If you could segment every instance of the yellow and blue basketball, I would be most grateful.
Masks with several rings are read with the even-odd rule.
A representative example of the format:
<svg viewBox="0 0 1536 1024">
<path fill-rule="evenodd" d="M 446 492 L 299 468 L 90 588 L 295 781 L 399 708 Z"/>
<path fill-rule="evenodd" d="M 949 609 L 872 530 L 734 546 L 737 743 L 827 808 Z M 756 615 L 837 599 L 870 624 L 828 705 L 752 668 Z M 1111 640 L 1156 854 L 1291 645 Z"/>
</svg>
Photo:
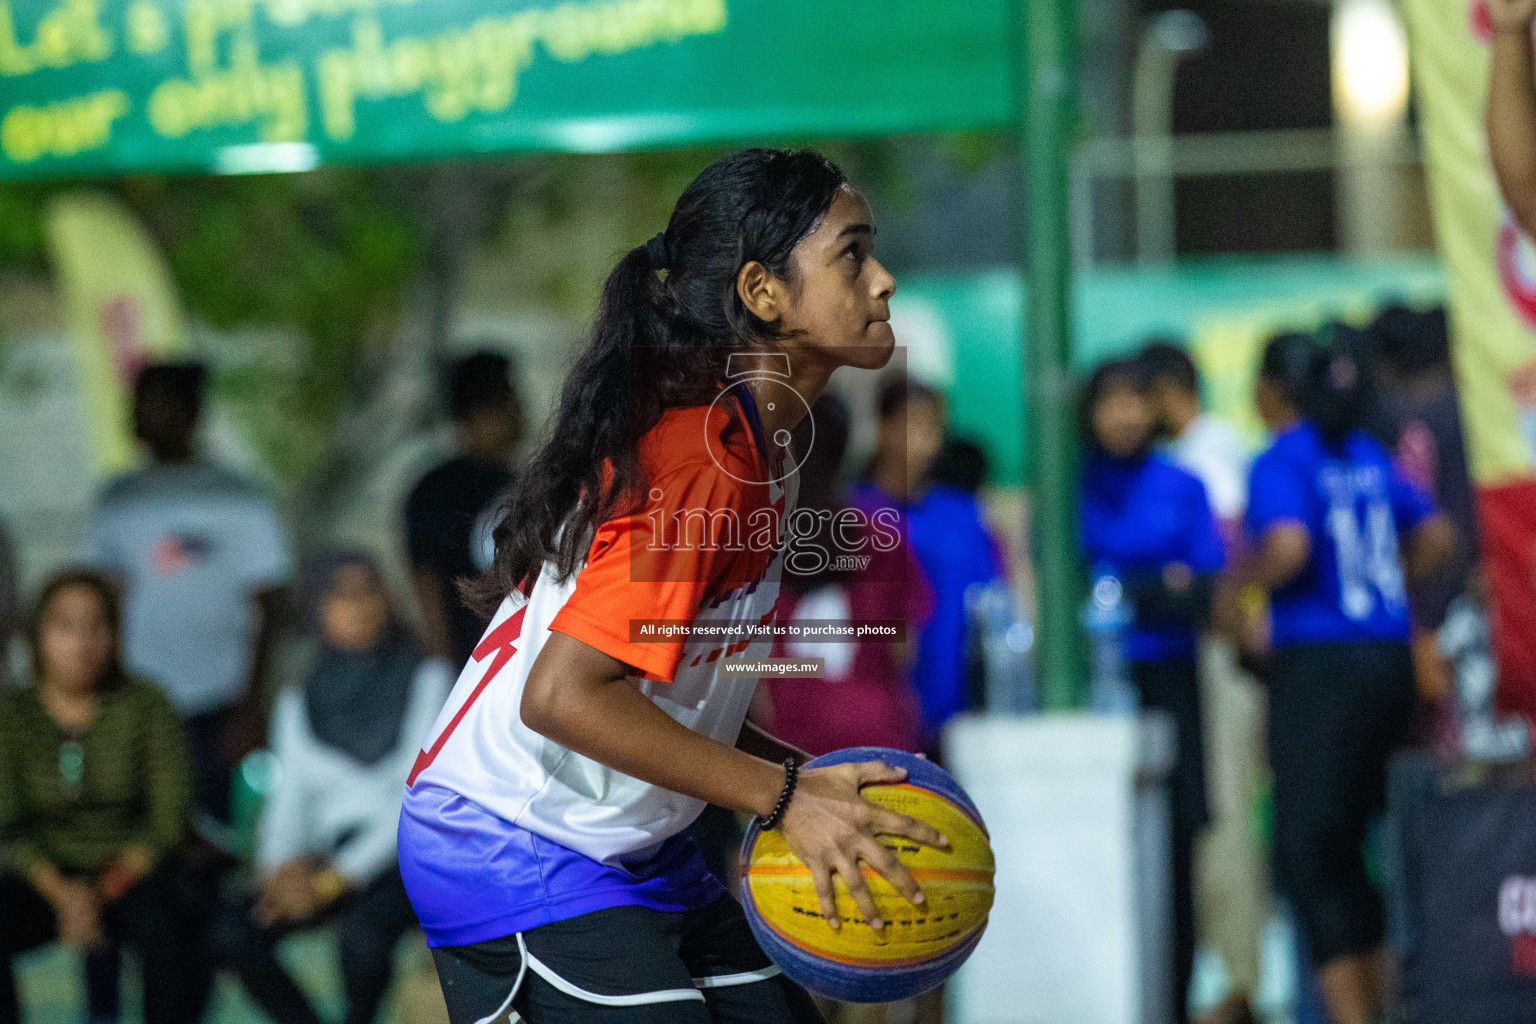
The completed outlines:
<svg viewBox="0 0 1536 1024">
<path fill-rule="evenodd" d="M 947 849 L 936 849 L 897 837 L 883 836 L 882 841 L 908 869 L 924 893 L 924 903 L 915 907 L 868 865 L 859 864 L 885 926 L 883 939 L 864 921 L 841 878 L 833 879 L 841 928 L 835 931 L 824 922 L 808 868 L 788 848 L 780 830 L 761 831 L 754 822 L 743 843 L 744 911 L 762 950 L 793 980 L 812 991 L 845 1002 L 872 1003 L 905 999 L 938 986 L 954 973 L 980 941 L 993 900 L 994 858 L 981 816 L 968 796 L 946 772 L 927 760 L 890 748 L 860 747 L 837 751 L 809 761 L 804 768 L 877 760 L 907 770 L 903 783 L 865 786 L 862 793 L 870 802 L 933 825 L 950 841 Z"/>
</svg>

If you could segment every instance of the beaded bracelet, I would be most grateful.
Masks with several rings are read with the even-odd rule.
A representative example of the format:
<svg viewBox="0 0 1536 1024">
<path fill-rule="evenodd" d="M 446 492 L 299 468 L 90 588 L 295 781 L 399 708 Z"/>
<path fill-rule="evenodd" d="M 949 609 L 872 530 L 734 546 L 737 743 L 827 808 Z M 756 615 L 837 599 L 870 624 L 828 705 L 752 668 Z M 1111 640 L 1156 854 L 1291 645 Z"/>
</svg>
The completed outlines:
<svg viewBox="0 0 1536 1024">
<path fill-rule="evenodd" d="M 795 758 L 791 756 L 784 761 L 784 766 L 786 773 L 785 783 L 777 802 L 769 816 L 761 821 L 761 829 L 766 831 L 776 828 L 780 823 L 787 809 L 796 787 L 798 775 L 798 766 Z"/>
</svg>

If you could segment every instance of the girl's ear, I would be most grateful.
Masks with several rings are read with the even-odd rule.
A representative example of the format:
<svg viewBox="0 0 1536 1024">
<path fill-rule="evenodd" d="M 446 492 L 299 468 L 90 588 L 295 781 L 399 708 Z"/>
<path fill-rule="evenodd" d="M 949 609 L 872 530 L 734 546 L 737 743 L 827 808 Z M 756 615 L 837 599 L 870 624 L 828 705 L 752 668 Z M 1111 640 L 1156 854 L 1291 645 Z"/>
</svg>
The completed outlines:
<svg viewBox="0 0 1536 1024">
<path fill-rule="evenodd" d="M 737 292 L 746 309 L 764 323 L 776 323 L 786 313 L 789 296 L 785 284 L 760 262 L 752 261 L 744 265 L 738 275 L 736 286 Z"/>
</svg>

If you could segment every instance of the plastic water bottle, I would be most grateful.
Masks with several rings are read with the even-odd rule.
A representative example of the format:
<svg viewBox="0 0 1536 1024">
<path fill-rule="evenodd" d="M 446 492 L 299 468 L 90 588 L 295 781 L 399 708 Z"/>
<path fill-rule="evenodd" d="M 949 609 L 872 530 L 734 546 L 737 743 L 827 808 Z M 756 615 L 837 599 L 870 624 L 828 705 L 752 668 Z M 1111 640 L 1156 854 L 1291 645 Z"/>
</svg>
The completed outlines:
<svg viewBox="0 0 1536 1024">
<path fill-rule="evenodd" d="M 1105 714 L 1133 714 L 1139 709 L 1139 697 L 1130 676 L 1125 651 L 1127 633 L 1134 619 L 1134 609 L 1126 598 L 1122 581 L 1111 571 L 1102 568 L 1095 571 L 1090 593 L 1083 610 L 1083 625 L 1090 645 L 1090 701 L 1093 711 Z"/>
<path fill-rule="evenodd" d="M 1028 714 L 1038 710 L 1033 677 L 1033 658 L 1034 630 L 1028 619 L 1020 614 L 1013 592 L 1004 581 L 968 585 L 964 594 L 967 617 L 967 670 L 981 672 L 980 704 L 988 713 L 1002 715 Z"/>
</svg>

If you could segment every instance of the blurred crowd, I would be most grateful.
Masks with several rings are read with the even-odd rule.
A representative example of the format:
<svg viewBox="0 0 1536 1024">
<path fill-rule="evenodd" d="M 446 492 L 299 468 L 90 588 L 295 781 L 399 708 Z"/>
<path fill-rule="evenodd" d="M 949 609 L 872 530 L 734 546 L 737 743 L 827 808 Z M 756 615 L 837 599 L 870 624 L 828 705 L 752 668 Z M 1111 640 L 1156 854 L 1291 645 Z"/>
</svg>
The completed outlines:
<svg viewBox="0 0 1536 1024">
<path fill-rule="evenodd" d="M 118 1020 L 122 949 L 138 954 L 146 1024 L 196 1021 L 205 1013 L 215 972 L 229 971 L 274 1021 L 317 1024 L 320 1015 L 274 953 L 280 938 L 326 925 L 337 947 L 348 1022 L 372 1022 L 390 985 L 396 943 L 417 924 L 396 867 L 395 837 L 401 792 L 420 745 L 481 629 L 458 601 L 453 581 L 472 575 L 488 556 L 490 515 L 513 478 L 510 458 L 522 426 L 509 360 L 480 352 L 454 365 L 446 391 L 461 450 L 425 476 L 407 500 L 400 522 L 419 606 L 409 615 L 391 594 L 378 557 L 367 550 L 337 547 L 312 551 L 296 573 L 289 533 L 268 494 L 198 450 L 205 371 L 193 363 L 149 365 L 136 378 L 131 412 L 144 466 L 106 485 L 93 510 L 78 562 L 47 577 L 24 617 L 17 612 L 14 562 L 0 566 L 0 638 L 25 637 L 24 676 L 0 691 L 0 1023 L 20 1020 L 14 955 L 57 939 L 80 950 L 90 1021 Z M 267 692 L 275 636 L 284 628 L 303 631 L 313 652 L 301 677 Z M 275 765 L 255 836 L 242 835 L 236 800 L 264 748 Z"/>
<path fill-rule="evenodd" d="M 1175 932 L 1171 1019 L 1186 1020 L 1197 943 L 1221 954 L 1226 996 L 1200 1019 L 1216 1024 L 1253 1021 L 1265 926 L 1274 913 L 1270 882 L 1297 925 L 1298 1021 L 1362 1024 L 1380 1019 L 1392 996 L 1387 908 L 1376 884 L 1385 858 L 1372 855 L 1368 838 L 1385 811 L 1389 760 L 1410 744 L 1491 761 L 1524 755 L 1526 727 L 1497 718 L 1473 512 L 1443 312 L 1393 307 L 1362 329 L 1334 322 L 1315 334 L 1283 333 L 1266 342 L 1252 397 L 1268 438 L 1254 458 L 1235 424 L 1206 410 L 1196 365 L 1178 341 L 1151 338 L 1137 354 L 1097 366 L 1082 391 L 1081 537 L 1089 571 L 1093 704 L 1102 708 L 1140 707 L 1164 712 L 1178 737 L 1170 794 Z"/>
<path fill-rule="evenodd" d="M 322 545 L 295 562 L 292 535 L 270 494 L 204 453 L 198 442 L 206 375 L 197 363 L 149 364 L 134 381 L 131 421 L 144 463 L 101 490 L 76 562 L 49 575 L 22 613 L 9 544 L 0 542 L 0 638 L 24 640 L 12 686 L 0 685 L 0 1024 L 21 1020 L 15 955 L 55 941 L 79 950 L 90 1022 L 119 1020 L 122 952 L 131 949 L 140 966 L 145 1024 L 187 1024 L 206 1015 L 216 973 L 237 977 L 252 1001 L 278 1024 L 318 1024 L 314 1001 L 275 953 L 284 936 L 324 927 L 335 939 L 348 1024 L 374 1021 L 390 986 L 397 942 L 417 925 L 397 868 L 395 839 L 402 789 L 423 739 L 485 628 L 456 588 L 490 564 L 494 520 L 513 479 L 524 419 L 512 362 L 488 350 L 461 358 L 447 374 L 445 402 L 457 429 L 457 452 L 415 483 L 398 516 L 412 601 L 397 601 L 380 551 Z M 760 688 L 753 716 L 812 753 L 871 743 L 938 755 L 938 736 L 947 718 L 982 701 L 978 668 L 969 656 L 967 595 L 1004 584 L 1006 553 L 981 512 L 987 462 L 979 446 L 948 434 L 941 394 L 906 379 L 888 381 L 876 398 L 873 451 L 863 466 L 849 466 L 850 404 L 830 393 L 814 409 L 816 440 L 802 469 L 802 505 L 817 510 L 896 508 L 906 541 L 854 568 L 839 562 L 785 583 L 780 614 L 795 618 L 908 621 L 904 641 L 782 646 L 779 652 L 825 657 L 822 678 L 774 680 Z M 734 880 L 740 821 L 713 808 L 694 826 L 720 875 Z M 303 632 L 310 656 L 293 678 L 273 679 L 278 636 Z M 253 782 L 265 777 L 253 834 L 248 810 Z"/>
<path fill-rule="evenodd" d="M 137 954 L 146 1024 L 192 1022 L 204 1016 L 216 971 L 236 976 L 256 1005 L 281 1024 L 316 1024 L 317 1009 L 274 951 L 284 936 L 324 926 L 335 938 L 349 1024 L 374 1021 L 390 984 L 395 945 L 416 926 L 395 862 L 400 793 L 423 738 L 484 628 L 456 590 L 490 563 L 495 515 L 512 483 L 524 419 L 512 362 L 483 351 L 454 364 L 444 387 L 459 450 L 412 487 L 398 518 L 412 600 L 396 600 L 380 552 L 322 545 L 295 565 L 290 534 L 269 495 L 198 450 L 204 371 L 192 363 L 149 365 L 135 380 L 132 423 L 145 464 L 101 491 L 77 564 L 50 575 L 22 614 L 8 545 L 0 535 L 0 638 L 24 639 L 23 673 L 0 698 L 0 1024 L 20 1020 L 13 956 L 54 940 L 79 948 L 90 1021 L 118 1020 L 122 949 Z M 1412 742 L 1494 758 L 1524 754 L 1525 730 L 1495 716 L 1481 577 L 1443 314 L 1391 307 L 1364 329 L 1333 323 L 1316 334 L 1279 334 L 1264 347 L 1252 398 L 1269 437 L 1257 456 L 1237 425 L 1206 410 L 1198 369 L 1179 340 L 1150 339 L 1138 353 L 1097 366 L 1081 389 L 1081 537 L 1088 570 L 1093 706 L 1163 711 L 1178 737 L 1170 790 L 1175 1020 L 1185 1020 L 1197 944 L 1220 953 L 1226 997 L 1201 1018 L 1214 1024 L 1251 1022 L 1273 889 L 1298 924 L 1303 995 L 1338 1024 L 1372 1021 L 1387 997 L 1386 916 L 1363 849 L 1383 805 L 1387 759 Z M 755 722 L 815 755 L 858 744 L 897 747 L 940 759 L 943 725 L 962 710 L 1023 710 L 1028 695 L 999 697 L 997 644 L 1027 665 L 1028 635 L 1005 548 L 984 504 L 986 452 L 948 428 L 942 393 L 906 377 L 884 381 L 871 406 L 873 449 L 854 465 L 855 404 L 828 392 L 801 429 L 800 505 L 828 530 L 842 510 L 895 510 L 903 543 L 784 578 L 780 619 L 906 621 L 902 642 L 779 641 L 775 654 L 824 659 L 820 677 L 765 679 L 752 705 Z M 741 821 L 712 807 L 693 826 L 717 873 L 734 880 Z M 301 629 L 312 651 L 302 673 L 269 685 L 275 636 Z M 236 805 L 258 750 L 274 765 L 253 836 Z M 880 1020 L 859 1008 L 826 1006 L 830 1021 Z M 940 1020 L 936 997 L 912 1010 L 917 1020 Z M 1253 824 L 1271 806 L 1269 835 Z"/>
</svg>

